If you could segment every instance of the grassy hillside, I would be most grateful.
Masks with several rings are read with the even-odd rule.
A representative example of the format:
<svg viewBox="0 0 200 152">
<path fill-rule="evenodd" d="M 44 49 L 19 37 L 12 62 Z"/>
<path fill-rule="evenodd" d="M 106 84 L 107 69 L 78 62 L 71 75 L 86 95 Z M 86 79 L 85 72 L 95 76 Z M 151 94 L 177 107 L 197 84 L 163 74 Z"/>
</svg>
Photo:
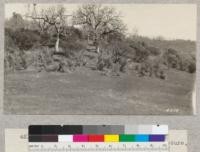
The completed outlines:
<svg viewBox="0 0 200 152">
<path fill-rule="evenodd" d="M 156 114 L 160 115 L 171 114 L 183 115 L 192 114 L 192 102 L 191 97 L 195 78 L 196 68 L 196 47 L 194 41 L 178 40 L 166 40 L 162 38 L 151 39 L 147 37 L 126 35 L 126 30 L 125 25 L 118 14 L 114 9 L 108 7 L 100 8 L 94 5 L 87 4 L 74 12 L 72 21 L 80 26 L 68 26 L 63 19 L 65 13 L 65 9 L 61 7 L 46 8 L 37 15 L 45 19 L 25 19 L 21 14 L 13 13 L 13 16 L 5 21 L 5 38 L 4 69 L 5 73 L 4 108 L 4 112 L 8 114 L 111 114 L 116 115 L 123 114 L 127 115 Z"/>
<path fill-rule="evenodd" d="M 170 114 L 175 114 L 179 115 L 184 114 L 192 114 L 191 92 L 193 87 L 193 82 L 196 75 L 174 70 L 170 70 L 168 79 L 164 81 L 154 78 L 142 77 L 144 78 L 137 77 L 134 73 L 127 75 L 122 75 L 119 77 L 108 77 L 101 75 L 97 72 L 92 71 L 85 68 L 82 68 L 73 73 L 46 73 L 44 72 L 35 74 L 31 72 L 24 71 L 6 75 L 5 80 L 5 94 L 4 111 L 8 114 L 124 114 L 129 115 L 136 114 L 140 115 L 147 114 L 157 114 L 161 115 Z"/>
</svg>

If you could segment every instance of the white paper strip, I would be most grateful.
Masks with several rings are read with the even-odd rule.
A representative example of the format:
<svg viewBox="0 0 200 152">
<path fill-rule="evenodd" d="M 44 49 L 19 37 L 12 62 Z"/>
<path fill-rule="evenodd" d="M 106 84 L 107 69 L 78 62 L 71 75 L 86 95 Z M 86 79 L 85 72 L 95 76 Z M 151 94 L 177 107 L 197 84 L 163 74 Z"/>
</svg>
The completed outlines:
<svg viewBox="0 0 200 152">
<path fill-rule="evenodd" d="M 5 152 L 28 152 L 28 130 L 26 129 L 5 129 Z"/>
</svg>

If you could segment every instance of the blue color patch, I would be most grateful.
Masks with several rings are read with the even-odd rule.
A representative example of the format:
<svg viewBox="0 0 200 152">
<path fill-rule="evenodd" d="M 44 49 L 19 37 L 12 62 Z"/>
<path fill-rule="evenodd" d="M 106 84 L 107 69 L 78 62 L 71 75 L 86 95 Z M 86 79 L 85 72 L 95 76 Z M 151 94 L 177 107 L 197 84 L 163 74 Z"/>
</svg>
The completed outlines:
<svg viewBox="0 0 200 152">
<path fill-rule="evenodd" d="M 135 135 L 135 142 L 148 142 L 149 140 L 149 135 L 144 135 L 140 134 L 142 135 Z"/>
</svg>

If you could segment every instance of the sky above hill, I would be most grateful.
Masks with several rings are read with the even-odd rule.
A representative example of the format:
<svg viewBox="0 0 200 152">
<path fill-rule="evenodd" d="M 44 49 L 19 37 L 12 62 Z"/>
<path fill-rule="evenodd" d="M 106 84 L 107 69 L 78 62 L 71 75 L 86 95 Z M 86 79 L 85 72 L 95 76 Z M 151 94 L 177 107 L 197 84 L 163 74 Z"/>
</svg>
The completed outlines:
<svg viewBox="0 0 200 152">
<path fill-rule="evenodd" d="M 163 37 L 166 39 L 179 39 L 192 40 L 196 40 L 197 18 L 197 6 L 194 4 L 105 4 L 113 7 L 121 13 L 122 18 L 123 22 L 127 25 L 127 34 L 138 32 L 138 35 L 147 36 L 151 38 L 155 38 L 159 36 Z M 9 3 L 11 4 L 6 4 L 5 9 L 5 18 L 9 18 L 12 17 L 13 12 L 19 13 L 25 15 L 28 9 L 27 4 L 23 3 L 24 4 L 16 3 Z M 68 14 L 72 14 L 72 12 L 76 10 L 81 4 L 65 4 L 63 5 L 66 9 Z M 47 8 L 52 6 L 56 6 L 58 4 L 37 4 L 37 9 L 38 13 L 42 8 Z M 30 11 L 32 11 L 32 3 L 30 6 Z"/>
</svg>

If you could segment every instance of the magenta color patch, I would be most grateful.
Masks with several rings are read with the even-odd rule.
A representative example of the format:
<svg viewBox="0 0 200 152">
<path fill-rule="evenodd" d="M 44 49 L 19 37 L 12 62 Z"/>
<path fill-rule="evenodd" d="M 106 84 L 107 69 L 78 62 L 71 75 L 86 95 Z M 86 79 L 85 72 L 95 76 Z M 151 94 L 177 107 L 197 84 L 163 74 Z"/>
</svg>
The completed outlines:
<svg viewBox="0 0 200 152">
<path fill-rule="evenodd" d="M 73 142 L 88 142 L 88 135 L 73 135 Z"/>
</svg>

